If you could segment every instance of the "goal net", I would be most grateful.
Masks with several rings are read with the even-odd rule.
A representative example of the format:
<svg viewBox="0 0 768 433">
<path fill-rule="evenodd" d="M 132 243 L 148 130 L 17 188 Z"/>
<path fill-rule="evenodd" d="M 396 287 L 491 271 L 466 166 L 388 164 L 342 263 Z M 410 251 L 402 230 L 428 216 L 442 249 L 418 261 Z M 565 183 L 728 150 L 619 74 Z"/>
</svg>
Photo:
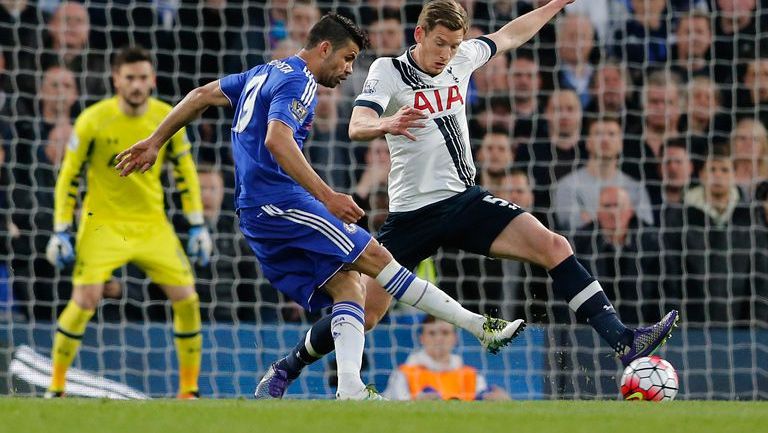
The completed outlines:
<svg viewBox="0 0 768 433">
<path fill-rule="evenodd" d="M 465 99 L 478 183 L 498 197 L 522 205 L 546 226 L 569 238 L 578 259 L 596 276 L 624 321 L 632 325 L 653 323 L 672 307 L 682 310 L 682 324 L 661 354 L 678 369 L 683 399 L 764 399 L 768 397 L 768 132 L 768 19 L 763 3 L 722 0 L 586 0 L 570 5 L 521 48 L 496 56 L 472 75 Z M 362 91 L 369 66 L 376 57 L 400 55 L 412 45 L 422 1 L 205 0 L 93 0 L 0 2 L 0 214 L 0 393 L 40 396 L 49 381 L 51 348 L 57 317 L 71 296 L 71 268 L 57 271 L 45 260 L 45 247 L 53 229 L 53 194 L 57 173 L 76 116 L 92 103 L 112 95 L 110 59 L 122 46 L 141 45 L 151 51 L 157 73 L 157 98 L 175 104 L 196 86 L 299 51 L 312 24 L 325 12 L 335 11 L 351 18 L 368 31 L 373 47 L 359 56 L 351 77 L 336 89 L 319 88 L 312 130 L 304 151 L 312 166 L 334 189 L 352 194 L 368 214 L 360 224 L 375 233 L 387 216 L 388 151 L 385 141 L 350 142 L 347 131 L 355 96 Z M 200 387 L 204 397 L 249 397 L 265 368 L 288 351 L 323 312 L 306 313 L 270 286 L 239 230 L 234 207 L 234 164 L 230 147 L 231 110 L 211 109 L 188 128 L 201 179 L 207 221 L 215 243 L 211 265 L 194 269 L 202 307 L 204 346 Z M 553 293 L 546 270 L 531 264 L 492 259 L 444 247 L 417 269 L 474 312 L 525 319 L 530 325 L 523 336 L 497 356 L 487 355 L 471 335 L 461 332 L 455 352 L 493 384 L 518 399 L 617 398 L 622 368 L 608 346 Z M 174 396 L 177 380 L 170 305 L 159 288 L 132 265 L 115 270 L 67 379 L 70 394 L 135 398 Z M 363 373 L 367 381 L 385 389 L 390 375 L 420 344 L 420 313 L 397 305 L 376 329 L 368 334 Z M 472 21 L 467 38 L 491 33 L 547 1 L 470 1 L 461 1 Z M 333 394 L 333 355 L 311 366 L 288 393 L 295 398 L 330 398 Z M 184 243 L 186 228 L 172 175 L 165 180 L 167 212 Z"/>
</svg>

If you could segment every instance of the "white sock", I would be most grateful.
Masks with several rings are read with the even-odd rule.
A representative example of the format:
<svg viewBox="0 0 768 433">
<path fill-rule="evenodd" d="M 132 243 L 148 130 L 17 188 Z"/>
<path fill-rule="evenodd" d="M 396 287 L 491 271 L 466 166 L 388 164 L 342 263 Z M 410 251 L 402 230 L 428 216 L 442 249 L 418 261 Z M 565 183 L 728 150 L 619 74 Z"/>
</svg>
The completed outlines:
<svg viewBox="0 0 768 433">
<path fill-rule="evenodd" d="M 429 282 L 419 278 L 398 263 L 393 259 L 380 273 L 376 278 L 377 282 L 383 286 L 385 290 L 397 300 L 413 306 L 431 315 L 467 330 L 479 338 L 483 333 L 482 327 L 485 321 L 484 317 L 468 310 L 444 292 Z"/>
<path fill-rule="evenodd" d="M 332 308 L 331 332 L 334 339 L 336 355 L 338 382 L 337 394 L 354 395 L 360 393 L 365 386 L 361 379 L 360 374 L 365 339 L 364 332 L 364 311 L 361 306 L 353 302 L 346 301 L 335 303 Z"/>
</svg>

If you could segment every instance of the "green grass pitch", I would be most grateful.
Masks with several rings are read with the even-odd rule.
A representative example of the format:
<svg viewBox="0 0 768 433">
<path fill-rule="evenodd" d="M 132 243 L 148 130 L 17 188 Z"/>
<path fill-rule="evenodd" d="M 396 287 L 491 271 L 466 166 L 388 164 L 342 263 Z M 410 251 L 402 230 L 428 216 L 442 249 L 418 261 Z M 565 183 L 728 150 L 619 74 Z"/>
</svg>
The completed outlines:
<svg viewBox="0 0 768 433">
<path fill-rule="evenodd" d="M 768 432 L 768 402 L 719 402 L 679 401 L 663 404 L 614 401 L 529 401 L 464 403 L 458 402 L 371 402 L 303 401 L 258 402 L 250 400 L 210 400 L 188 401 L 161 400 L 143 401 L 113 401 L 93 399 L 66 399 L 49 401 L 40 399 L 2 398 L 0 402 L 0 432 L 7 433 L 123 433 L 193 433 L 200 432 L 297 433 L 312 432 L 333 433 L 416 432 L 423 433 L 474 432 L 537 433 L 552 432 L 575 433 L 614 433 L 647 432 L 672 433 L 755 433 Z"/>
</svg>

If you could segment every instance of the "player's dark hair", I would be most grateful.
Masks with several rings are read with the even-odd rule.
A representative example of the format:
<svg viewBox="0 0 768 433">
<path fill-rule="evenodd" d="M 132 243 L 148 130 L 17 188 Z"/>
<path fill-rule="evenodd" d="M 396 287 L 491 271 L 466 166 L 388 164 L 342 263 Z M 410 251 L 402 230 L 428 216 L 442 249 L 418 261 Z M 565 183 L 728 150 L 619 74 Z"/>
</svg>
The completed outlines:
<svg viewBox="0 0 768 433">
<path fill-rule="evenodd" d="M 369 41 L 367 36 L 356 24 L 346 17 L 333 13 L 328 13 L 319 20 L 310 30 L 305 48 L 309 49 L 313 48 L 324 41 L 330 42 L 334 51 L 346 45 L 351 39 L 361 50 L 369 48 Z"/>
<path fill-rule="evenodd" d="M 143 62 L 148 62 L 152 64 L 153 60 L 149 52 L 140 46 L 124 47 L 114 58 L 112 64 L 113 70 L 118 70 L 122 65 Z"/>
</svg>

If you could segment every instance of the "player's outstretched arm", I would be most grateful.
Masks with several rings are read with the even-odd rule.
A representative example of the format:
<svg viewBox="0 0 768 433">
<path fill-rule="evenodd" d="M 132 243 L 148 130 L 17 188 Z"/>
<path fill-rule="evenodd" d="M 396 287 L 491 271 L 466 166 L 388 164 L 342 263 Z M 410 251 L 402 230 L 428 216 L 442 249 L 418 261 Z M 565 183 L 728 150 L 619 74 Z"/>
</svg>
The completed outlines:
<svg viewBox="0 0 768 433">
<path fill-rule="evenodd" d="M 121 171 L 120 176 L 126 176 L 136 171 L 145 172 L 150 169 L 157 159 L 158 152 L 163 145 L 168 142 L 174 134 L 197 118 L 210 106 L 226 106 L 230 104 L 229 99 L 225 96 L 220 87 L 219 80 L 217 80 L 197 88 L 188 93 L 183 100 L 178 103 L 160 124 L 150 137 L 137 143 L 117 156 L 118 163 L 116 168 Z"/>
<path fill-rule="evenodd" d="M 369 141 L 383 136 L 388 133 L 394 135 L 402 135 L 414 141 L 417 139 L 412 133 L 408 131 L 411 128 L 420 128 L 424 127 L 423 121 L 428 117 L 422 111 L 409 106 L 403 106 L 393 115 L 388 117 L 380 118 L 377 112 L 370 108 L 362 106 L 356 106 L 353 110 L 349 127 L 349 135 L 351 140 L 358 141 Z"/>
<path fill-rule="evenodd" d="M 346 223 L 353 223 L 357 221 L 364 215 L 364 211 L 356 205 L 351 196 L 336 192 L 321 179 L 313 169 L 302 153 L 293 137 L 293 130 L 280 120 L 273 120 L 269 122 L 265 141 L 265 145 L 281 168 L 307 191 L 324 204 L 331 213 Z"/>
<path fill-rule="evenodd" d="M 497 50 L 496 55 L 518 48 L 529 40 L 548 22 L 568 4 L 575 0 L 551 0 L 550 2 L 530 12 L 519 17 L 508 23 L 496 32 L 486 36 L 496 44 Z"/>
</svg>

